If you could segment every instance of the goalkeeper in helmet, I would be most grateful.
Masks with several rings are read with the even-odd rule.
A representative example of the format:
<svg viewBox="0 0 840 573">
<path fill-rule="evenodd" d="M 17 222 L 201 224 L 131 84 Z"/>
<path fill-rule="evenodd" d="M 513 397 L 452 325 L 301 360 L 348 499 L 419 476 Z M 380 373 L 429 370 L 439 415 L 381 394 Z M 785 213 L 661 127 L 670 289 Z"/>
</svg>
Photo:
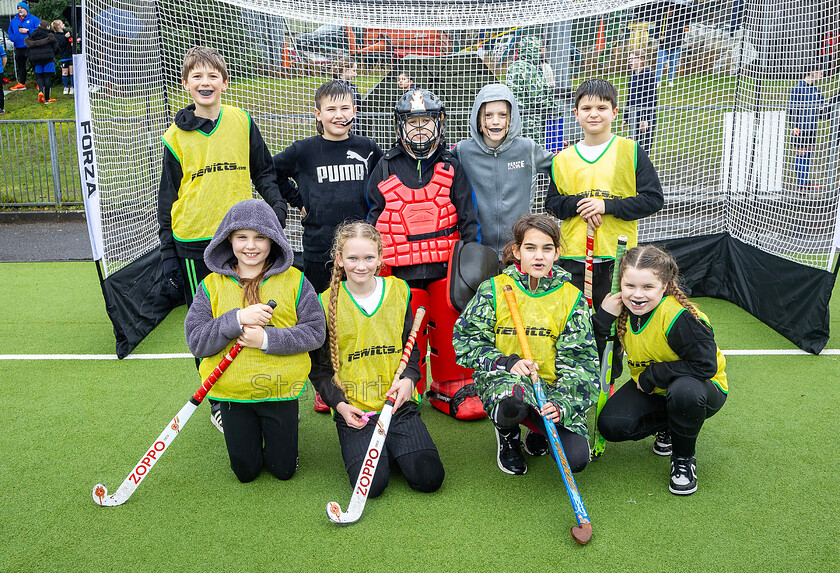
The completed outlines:
<svg viewBox="0 0 840 573">
<path fill-rule="evenodd" d="M 385 153 L 371 173 L 367 193 L 369 208 L 368 221 L 381 232 L 383 240 L 383 261 L 393 275 L 406 281 L 412 290 L 412 305 L 426 305 L 430 323 L 435 325 L 430 342 L 435 351 L 432 361 L 432 377 L 437 382 L 457 380 L 471 382 L 470 371 L 456 365 L 452 341 L 452 328 L 458 315 L 447 304 L 447 271 L 452 247 L 457 241 L 478 242 L 480 237 L 474 194 L 466 174 L 458 160 L 450 153 L 445 142 L 446 110 L 442 101 L 431 90 L 414 88 L 407 91 L 398 100 L 393 113 L 393 118 L 397 139 L 392 148 Z M 425 357 L 425 337 L 418 339 L 421 355 Z M 424 376 L 416 387 L 422 392 L 426 382 Z M 420 371 L 425 374 L 425 366 L 421 363 Z"/>
</svg>

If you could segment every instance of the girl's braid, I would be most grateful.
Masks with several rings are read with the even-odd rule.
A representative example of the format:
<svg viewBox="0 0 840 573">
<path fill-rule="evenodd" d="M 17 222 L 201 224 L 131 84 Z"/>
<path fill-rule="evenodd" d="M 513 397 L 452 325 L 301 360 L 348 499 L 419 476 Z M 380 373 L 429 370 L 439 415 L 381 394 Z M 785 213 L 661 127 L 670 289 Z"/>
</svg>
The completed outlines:
<svg viewBox="0 0 840 573">
<path fill-rule="evenodd" d="M 333 382 L 338 388 L 345 389 L 339 378 L 338 373 L 340 364 L 340 360 L 337 336 L 337 304 L 340 285 L 343 278 L 343 269 L 339 264 L 334 264 L 330 282 L 329 293 L 328 318 L 327 322 L 330 347 L 330 353 L 331 361 L 334 371 Z"/>
<path fill-rule="evenodd" d="M 622 305 L 622 309 L 617 319 L 616 326 L 616 334 L 617 340 L 621 341 L 625 335 L 628 322 L 629 310 L 626 306 Z"/>
<path fill-rule="evenodd" d="M 690 312 L 693 317 L 699 322 L 703 322 L 695 305 L 688 300 L 684 292 L 680 289 L 675 280 L 671 280 L 668 284 L 665 290 L 665 295 L 673 296 L 678 303 Z"/>
</svg>

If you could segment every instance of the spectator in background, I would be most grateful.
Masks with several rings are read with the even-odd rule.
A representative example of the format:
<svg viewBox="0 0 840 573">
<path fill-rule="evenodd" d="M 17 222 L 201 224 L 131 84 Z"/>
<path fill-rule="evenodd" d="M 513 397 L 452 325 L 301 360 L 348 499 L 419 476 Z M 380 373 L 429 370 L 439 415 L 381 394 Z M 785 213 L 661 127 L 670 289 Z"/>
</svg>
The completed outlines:
<svg viewBox="0 0 840 573">
<path fill-rule="evenodd" d="M 73 79 L 73 67 L 72 63 L 73 47 L 71 33 L 66 30 L 64 22 L 60 20 L 53 20 L 51 27 L 56 39 L 56 52 L 61 65 L 62 81 L 64 86 L 63 95 L 74 94 Z"/>
<path fill-rule="evenodd" d="M 821 48 L 821 56 L 825 65 L 825 75 L 830 76 L 833 72 L 836 65 L 836 61 L 838 52 L 838 47 L 840 44 L 840 35 L 834 31 L 827 31 L 824 37 Z"/>
<path fill-rule="evenodd" d="M 15 50 L 15 61 L 18 83 L 10 88 L 10 90 L 26 90 L 25 84 L 27 77 L 26 65 L 28 57 L 28 50 L 24 39 L 37 29 L 40 20 L 29 12 L 29 5 L 25 2 L 19 2 L 17 5 L 17 15 L 12 17 L 9 25 L 8 32 L 9 38 L 13 42 Z"/>
<path fill-rule="evenodd" d="M 49 21 L 39 21 L 38 28 L 25 38 L 28 54 L 27 56 L 34 68 L 39 92 L 37 100 L 41 103 L 53 103 L 57 100 L 50 97 L 51 86 L 55 72 L 56 41 L 54 35 L 49 29 Z"/>
<path fill-rule="evenodd" d="M 357 77 L 358 73 L 356 61 L 348 56 L 340 56 L 334 61 L 333 78 L 340 80 L 347 84 L 352 92 L 355 111 L 354 115 L 350 120 L 356 124 L 350 129 L 358 135 L 363 135 L 359 121 L 359 113 L 361 110 L 361 99 L 358 88 L 352 81 Z"/>
<path fill-rule="evenodd" d="M 657 57 L 656 82 L 661 82 L 664 88 L 663 69 L 668 65 L 668 85 L 673 86 L 679 59 L 680 52 L 684 39 L 687 16 L 686 7 L 671 4 L 664 6 L 656 23 L 656 28 L 654 36 L 659 42 L 659 47 Z"/>
<path fill-rule="evenodd" d="M 646 66 L 645 51 L 641 50 L 635 50 L 629 53 L 629 64 L 631 71 L 628 81 L 628 96 L 624 119 L 624 124 L 629 124 L 630 132 L 630 138 L 638 142 L 641 147 L 649 154 L 652 146 L 656 122 L 656 109 L 658 102 L 657 84 L 654 71 Z"/>
<path fill-rule="evenodd" d="M 2 41 L 0 41 L 0 76 L 1 78 L 6 64 L 7 62 L 7 57 L 4 46 Z M 2 91 L 2 88 L 0 88 L 0 115 L 5 114 L 4 103 L 5 97 Z"/>
<path fill-rule="evenodd" d="M 404 93 L 416 87 L 414 80 L 410 76 L 405 70 L 400 70 L 397 76 L 397 85 L 402 91 Z"/>
<path fill-rule="evenodd" d="M 808 191 L 818 189 L 811 183 L 810 176 L 811 157 L 818 140 L 819 122 L 827 119 L 829 110 L 829 103 L 815 84 L 823 78 L 825 65 L 820 61 L 811 65 L 805 77 L 794 86 L 790 94 L 788 109 L 788 117 L 791 127 L 791 144 L 795 151 L 794 168 L 796 176 L 797 189 L 801 191 Z"/>
<path fill-rule="evenodd" d="M 517 60 L 512 63 L 507 71 L 505 83 L 513 93 L 519 105 L 523 128 L 522 135 L 530 138 L 539 143 L 543 143 L 545 139 L 544 132 L 544 118 L 546 113 L 553 105 L 553 88 L 546 79 L 541 68 L 541 54 L 542 40 L 536 36 L 523 36 L 519 43 L 519 54 Z"/>
<path fill-rule="evenodd" d="M 733 0 L 729 28 L 729 35 L 734 38 L 737 32 L 742 29 L 745 0 Z"/>
<path fill-rule="evenodd" d="M 361 102 L 357 86 L 352 82 L 358 75 L 357 63 L 351 58 L 347 56 L 340 56 L 334 60 L 333 78 L 342 80 L 349 86 L 353 94 L 353 102 L 357 109 L 357 113 Z"/>
</svg>

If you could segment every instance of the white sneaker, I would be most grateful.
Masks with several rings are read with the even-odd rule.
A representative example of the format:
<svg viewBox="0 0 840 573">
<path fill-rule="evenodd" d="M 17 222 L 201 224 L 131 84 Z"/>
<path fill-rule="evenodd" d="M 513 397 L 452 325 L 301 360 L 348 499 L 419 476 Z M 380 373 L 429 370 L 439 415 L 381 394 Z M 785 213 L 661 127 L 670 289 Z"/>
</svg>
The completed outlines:
<svg viewBox="0 0 840 573">
<path fill-rule="evenodd" d="M 671 459 L 671 474 L 669 486 L 670 492 L 677 495 L 689 495 L 697 491 L 696 462 L 695 457 L 680 457 L 672 454 Z"/>
<path fill-rule="evenodd" d="M 66 95 L 70 94 L 69 93 L 69 87 L 65 87 L 63 90 L 63 94 Z"/>
<path fill-rule="evenodd" d="M 69 95 L 73 95 L 74 93 L 74 87 L 69 87 Z"/>
<path fill-rule="evenodd" d="M 222 433 L 224 434 L 221 411 L 221 407 L 220 403 L 216 402 L 215 404 L 211 404 L 211 411 L 210 413 L 211 417 L 211 421 L 216 428 Z M 218 407 L 213 408 L 217 405 Z"/>
</svg>

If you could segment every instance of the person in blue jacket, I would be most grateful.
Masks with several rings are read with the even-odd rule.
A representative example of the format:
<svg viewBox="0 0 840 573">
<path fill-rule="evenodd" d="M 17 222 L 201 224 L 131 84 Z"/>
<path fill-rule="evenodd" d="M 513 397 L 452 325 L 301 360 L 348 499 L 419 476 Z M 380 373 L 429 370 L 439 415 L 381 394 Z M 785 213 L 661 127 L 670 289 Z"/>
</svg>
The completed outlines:
<svg viewBox="0 0 840 573">
<path fill-rule="evenodd" d="M 15 50 L 15 61 L 18 83 L 9 89 L 14 91 L 26 89 L 25 85 L 27 77 L 26 65 L 28 57 L 28 51 L 24 39 L 38 27 L 40 19 L 30 13 L 28 4 L 22 1 L 17 4 L 17 15 L 12 17 L 9 25 L 8 32 L 9 38 L 13 42 Z"/>
</svg>

